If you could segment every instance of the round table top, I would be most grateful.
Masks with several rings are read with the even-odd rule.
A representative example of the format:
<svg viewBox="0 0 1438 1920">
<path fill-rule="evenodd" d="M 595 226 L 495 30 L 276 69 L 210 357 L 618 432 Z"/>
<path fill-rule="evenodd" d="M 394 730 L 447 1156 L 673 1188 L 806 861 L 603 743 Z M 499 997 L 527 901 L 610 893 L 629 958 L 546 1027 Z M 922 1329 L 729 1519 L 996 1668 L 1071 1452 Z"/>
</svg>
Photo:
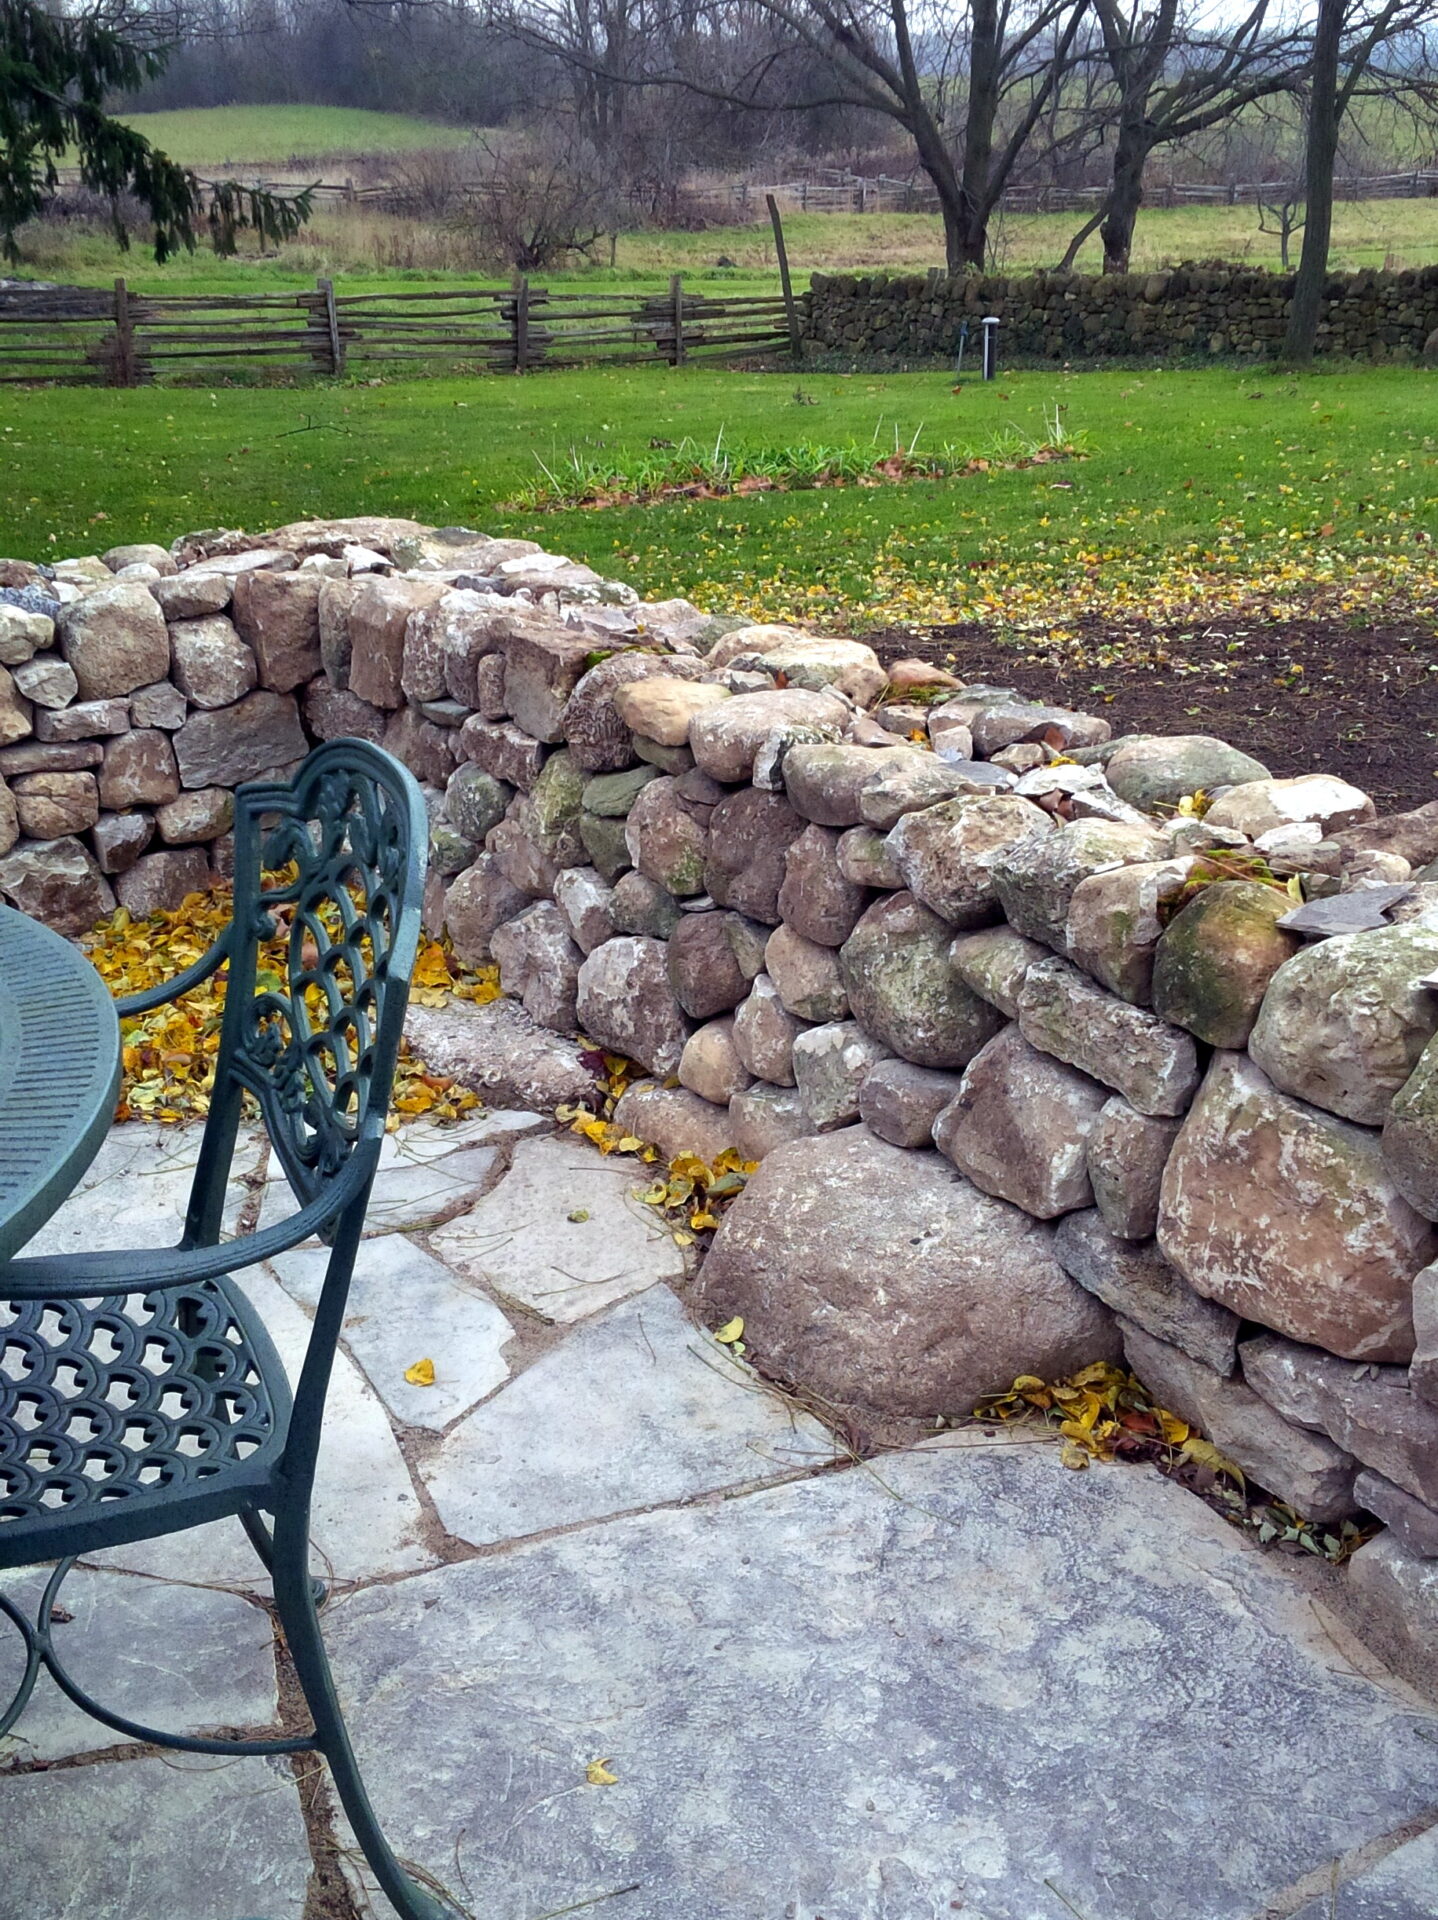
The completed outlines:
<svg viewBox="0 0 1438 1920">
<path fill-rule="evenodd" d="M 62 936 L 13 909 L 0 907 L 0 1262 L 13 1257 L 68 1196 L 98 1150 L 113 1117 L 120 1084 L 121 1042 L 115 1004 L 101 977 L 85 955 Z"/>
</svg>

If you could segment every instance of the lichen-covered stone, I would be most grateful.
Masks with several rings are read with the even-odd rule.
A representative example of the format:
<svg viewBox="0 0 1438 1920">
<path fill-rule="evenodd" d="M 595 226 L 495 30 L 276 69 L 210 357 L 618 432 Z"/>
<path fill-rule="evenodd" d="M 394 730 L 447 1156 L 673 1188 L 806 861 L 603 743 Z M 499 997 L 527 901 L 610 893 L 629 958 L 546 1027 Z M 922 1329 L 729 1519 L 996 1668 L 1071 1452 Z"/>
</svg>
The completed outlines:
<svg viewBox="0 0 1438 1920">
<path fill-rule="evenodd" d="M 1301 941 L 1275 924 L 1294 905 L 1287 893 L 1255 881 L 1227 880 L 1207 885 L 1174 916 L 1158 940 L 1153 966 L 1153 1010 L 1216 1048 L 1237 1049 L 1246 1045 L 1271 980 L 1280 967 L 1300 949 Z"/>
<path fill-rule="evenodd" d="M 859 1092 L 859 1113 L 866 1126 L 881 1139 L 900 1147 L 923 1149 L 932 1146 L 934 1124 L 958 1094 L 961 1077 L 890 1057 L 880 1060 L 867 1074 Z"/>
<path fill-rule="evenodd" d="M 1181 891 L 1194 863 L 1190 857 L 1163 861 L 1138 863 L 1091 875 L 1079 883 L 1070 897 L 1064 947 L 1074 962 L 1113 993 L 1139 1007 L 1150 1005 L 1155 952 L 1163 929 L 1162 908 Z"/>
<path fill-rule="evenodd" d="M 583 805 L 586 810 L 605 817 L 626 817 L 642 789 L 658 776 L 658 769 L 644 763 L 624 770 L 596 775 L 587 781 L 583 790 Z"/>
<path fill-rule="evenodd" d="M 678 749 L 687 745 L 691 724 L 697 716 L 733 698 L 727 688 L 710 682 L 693 682 L 672 672 L 667 661 L 661 671 L 615 689 L 613 700 L 616 714 L 629 729 L 661 748 Z"/>
<path fill-rule="evenodd" d="M 950 928 L 906 891 L 884 897 L 867 910 L 840 952 L 840 971 L 854 1018 L 893 1052 L 921 1066 L 952 1068 L 965 1066 L 1003 1024 L 1002 1017 L 963 983 L 949 963 Z"/>
<path fill-rule="evenodd" d="M 850 707 L 833 695 L 795 687 L 776 691 L 739 695 L 714 705 L 695 715 L 688 728 L 688 743 L 698 766 L 717 780 L 736 783 L 750 779 L 758 752 L 770 736 L 802 728 L 807 736 L 838 738 L 849 721 Z"/>
<path fill-rule="evenodd" d="M 1155 1338 L 1169 1343 L 1226 1378 L 1234 1373 L 1237 1363 L 1237 1340 L 1241 1323 L 1236 1314 L 1198 1294 L 1166 1259 L 1152 1240 L 1137 1242 L 1113 1235 L 1095 1210 L 1069 1212 L 1058 1224 L 1054 1245 L 1058 1261 L 1079 1284 Z"/>
<path fill-rule="evenodd" d="M 630 859 L 637 870 L 676 897 L 689 897 L 705 892 L 705 865 L 710 845 L 710 809 L 684 800 L 676 778 L 658 777 L 646 783 L 635 798 L 625 821 L 624 836 Z"/>
<path fill-rule="evenodd" d="M 805 938 L 789 925 L 781 925 L 770 934 L 764 952 L 764 966 L 786 1010 L 804 1020 L 816 1022 L 842 1021 L 848 1017 L 849 1006 L 835 949 Z"/>
<path fill-rule="evenodd" d="M 144 584 L 118 582 L 89 593 L 62 609 L 57 622 L 57 636 L 65 659 L 76 675 L 82 700 L 119 697 L 166 676 L 170 666 L 169 643 L 165 622 L 154 597 Z"/>
<path fill-rule="evenodd" d="M 471 762 L 465 762 L 455 769 L 445 785 L 444 816 L 460 834 L 479 844 L 504 816 L 514 797 L 514 790 Z"/>
<path fill-rule="evenodd" d="M 1143 1240 L 1156 1233 L 1163 1172 L 1182 1123 L 1177 1118 L 1143 1115 L 1117 1094 L 1107 1101 L 1089 1130 L 1087 1142 L 1088 1171 L 1098 1210 L 1109 1233 L 1126 1240 Z"/>
<path fill-rule="evenodd" d="M 755 1077 L 777 1086 L 794 1086 L 793 1045 L 807 1024 L 787 1012 L 767 975 L 761 974 L 752 982 L 748 994 L 735 1011 L 733 1033 L 735 1047 L 743 1064 Z"/>
<path fill-rule="evenodd" d="M 1187 1032 L 1108 993 L 1068 962 L 1051 957 L 1028 968 L 1018 995 L 1018 1024 L 1031 1044 L 1074 1066 L 1122 1094 L 1142 1114 L 1171 1116 L 1185 1111 L 1200 1081 L 1196 1044 Z"/>
<path fill-rule="evenodd" d="M 1250 756 L 1214 737 L 1199 734 L 1162 737 L 1143 736 L 1121 743 L 1105 764 L 1109 784 L 1124 800 L 1148 813 L 1176 807 L 1181 798 L 1194 793 L 1269 778 L 1269 770 Z"/>
<path fill-rule="evenodd" d="M 774 926 L 780 921 L 779 896 L 785 877 L 785 857 L 788 847 L 807 827 L 782 794 L 742 788 L 714 807 L 709 818 L 709 843 L 703 878 L 704 886 L 717 904 L 735 909 L 749 918 Z"/>
<path fill-rule="evenodd" d="M 885 765 L 878 755 L 887 750 L 837 742 L 793 745 L 784 759 L 784 782 L 791 806 L 807 820 L 826 827 L 851 828 L 861 823 L 860 794 L 865 785 Z M 888 752 L 898 751 L 915 758 L 907 749 L 889 747 Z"/>
<path fill-rule="evenodd" d="M 1017 1019 L 1019 992 L 1029 967 L 1050 957 L 1048 949 L 1002 925 L 961 934 L 954 939 L 949 950 L 951 964 L 962 981 L 982 999 L 999 1009 L 1008 1019 Z"/>
<path fill-rule="evenodd" d="M 445 895 L 445 923 L 458 958 L 468 966 L 487 964 L 491 958 L 491 939 L 497 928 L 531 905 L 531 897 L 507 879 L 493 853 L 485 852 L 450 884 Z"/>
<path fill-rule="evenodd" d="M 581 811 L 578 824 L 580 836 L 589 859 L 607 882 L 615 884 L 630 870 L 631 862 L 627 844 L 625 819 L 601 816 Z M 650 886 L 658 883 L 646 882 Z"/>
<path fill-rule="evenodd" d="M 562 912 L 550 901 L 539 901 L 495 928 L 490 939 L 491 956 L 499 964 L 502 990 L 520 1001 L 529 1015 L 540 1024 L 560 1033 L 576 1032 L 576 997 L 583 954 L 573 941 Z"/>
<path fill-rule="evenodd" d="M 115 905 L 115 895 L 83 844 L 76 838 L 66 836 L 50 841 L 20 843 L 0 859 L 0 893 L 10 905 L 72 938 L 89 932 Z"/>
<path fill-rule="evenodd" d="M 1385 1171 L 1376 1135 L 1284 1095 L 1245 1054 L 1217 1053 L 1170 1156 L 1163 1180 L 1157 1239 L 1165 1255 L 1200 1293 L 1289 1337 L 1353 1359 L 1403 1363 L 1414 1353 L 1413 1275 L 1438 1254 L 1438 1233 L 1399 1194 Z"/>
<path fill-rule="evenodd" d="M 613 914 L 613 890 L 591 866 L 564 867 L 556 879 L 554 898 L 574 942 L 586 955 L 616 932 Z"/>
<path fill-rule="evenodd" d="M 934 1122 L 933 1141 L 976 1186 L 1044 1219 L 1093 1204 L 1085 1157 L 1086 1133 L 1105 1100 L 1104 1090 L 1087 1077 L 1035 1050 L 1012 1024 L 982 1048 L 965 1070 L 957 1096 Z"/>
<path fill-rule="evenodd" d="M 866 889 L 847 879 L 839 868 L 837 857 L 838 832 L 810 823 L 784 850 L 785 875 L 776 904 L 782 922 L 804 939 L 836 949 L 849 937 L 869 897 Z"/>
<path fill-rule="evenodd" d="M 1052 1255 L 1050 1230 L 960 1178 L 939 1156 L 909 1153 L 856 1127 L 774 1148 L 726 1214 L 700 1275 L 701 1303 L 710 1322 L 742 1314 L 747 1344 L 764 1369 L 870 1418 L 932 1419 L 968 1410 L 985 1394 L 1005 1389 L 1020 1372 L 1058 1378 L 1118 1350 L 1108 1311 L 1067 1278 Z"/>
<path fill-rule="evenodd" d="M 815 1127 L 823 1133 L 848 1125 L 860 1118 L 860 1090 L 870 1071 L 888 1052 L 853 1020 L 819 1024 L 800 1033 L 793 1042 L 792 1063 L 796 1086 Z"/>
<path fill-rule="evenodd" d="M 307 745 L 293 696 L 257 689 L 233 706 L 209 712 L 195 712 L 172 737 L 182 785 L 189 789 L 219 785 L 229 787 L 291 767 L 305 755 Z"/>
<path fill-rule="evenodd" d="M 1250 1039 L 1249 1051 L 1273 1083 L 1283 1091 L 1364 1125 L 1380 1125 L 1438 1027 L 1438 992 L 1421 983 L 1438 968 L 1438 929 L 1411 922 L 1323 941 L 1294 955 L 1273 973 Z"/>
<path fill-rule="evenodd" d="M 662 679 L 671 685 L 695 681 L 703 670 L 702 662 L 669 655 L 624 650 L 598 662 L 582 673 L 563 711 L 563 735 L 579 765 L 594 773 L 614 772 L 629 767 L 635 759 L 630 722 L 623 716 L 616 695 L 650 679 Z"/>
<path fill-rule="evenodd" d="M 1006 793 L 986 796 L 962 796 L 901 817 L 889 835 L 889 849 L 908 891 L 955 927 L 965 929 L 982 926 L 1000 915 L 993 874 L 994 863 L 1022 840 L 1052 833 L 1051 817 L 1028 800 Z"/>
<path fill-rule="evenodd" d="M 725 1017 L 707 1022 L 689 1037 L 679 1063 L 678 1078 L 683 1086 L 704 1100 L 727 1107 L 731 1099 L 753 1083 L 753 1077 L 745 1066 L 734 1043 L 732 1017 Z"/>
<path fill-rule="evenodd" d="M 747 1161 L 762 1161 L 766 1155 L 790 1141 L 811 1136 L 817 1132 L 798 1092 L 792 1087 L 780 1087 L 759 1082 L 732 1096 L 729 1109 L 730 1128 L 735 1149 Z"/>
<path fill-rule="evenodd" d="M 259 570 L 241 574 L 235 581 L 232 618 L 239 633 L 254 655 L 261 685 L 281 693 L 292 692 L 321 670 L 318 605 L 323 580 L 313 574 L 300 571 L 281 573 Z"/>
<path fill-rule="evenodd" d="M 680 914 L 667 941 L 667 965 L 676 1000 L 692 1018 L 703 1020 L 737 1007 L 750 991 L 750 977 L 739 964 L 728 925 L 739 916 L 717 911 Z"/>
<path fill-rule="evenodd" d="M 386 576 L 368 574 L 348 583 L 345 597 L 348 659 L 339 661 L 334 647 L 324 647 L 327 628 L 326 611 L 335 607 L 335 590 L 341 582 L 324 581 L 318 600 L 322 666 L 335 686 L 353 691 L 373 706 L 392 711 L 404 705 L 402 674 L 406 626 L 411 613 L 435 604 L 448 589 L 444 581 L 398 575 Z"/>
<path fill-rule="evenodd" d="M 486 721 L 475 715 L 463 723 L 459 731 L 459 752 L 496 778 L 521 791 L 529 791 L 537 778 L 546 758 L 546 747 L 515 723 Z"/>
<path fill-rule="evenodd" d="M 24 774 L 14 782 L 11 791 L 20 831 L 36 840 L 49 840 L 83 832 L 95 825 L 99 815 L 99 798 L 94 775 L 86 771 Z"/>
<path fill-rule="evenodd" d="M 1087 818 L 1067 823 L 1051 833 L 1024 836 L 999 852 L 992 865 L 992 877 L 1006 919 L 1015 930 L 1062 953 L 1068 952 L 1068 917 L 1073 894 L 1083 880 L 1128 864 L 1150 864 L 1162 859 L 1166 850 L 1160 833 L 1128 825 Z"/>
<path fill-rule="evenodd" d="M 868 825 L 854 826 L 840 834 L 837 849 L 837 858 L 840 871 L 845 878 L 861 886 L 897 890 L 904 885 L 893 856 L 887 835 Z"/>
<path fill-rule="evenodd" d="M 1398 1191 L 1420 1212 L 1430 1219 L 1438 1220 L 1438 1040 L 1428 1044 L 1410 1076 L 1394 1096 L 1383 1124 L 1382 1141 L 1384 1162 Z"/>
<path fill-rule="evenodd" d="M 914 751 L 906 753 L 884 753 L 859 792 L 859 810 L 863 823 L 884 832 L 895 826 L 904 816 L 976 789 L 964 772 L 930 753 Z"/>
<path fill-rule="evenodd" d="M 851 639 L 791 632 L 776 634 L 773 629 L 753 628 L 751 644 L 731 653 L 726 663 L 735 670 L 772 674 L 780 685 L 814 691 L 829 689 L 845 694 L 861 707 L 877 697 L 887 684 L 887 675 L 871 647 Z"/>
<path fill-rule="evenodd" d="M 585 959 L 578 975 L 577 1011 L 582 1032 L 607 1050 L 632 1058 L 661 1078 L 675 1072 L 691 1027 L 673 994 L 667 971 L 665 942 L 621 935 L 603 944 Z"/>
<path fill-rule="evenodd" d="M 617 932 L 667 941 L 681 918 L 678 899 L 657 882 L 633 870 L 621 873 L 614 883 L 611 910 Z"/>
<path fill-rule="evenodd" d="M 156 809 L 155 824 L 164 843 L 173 846 L 208 844 L 230 831 L 234 821 L 234 798 L 227 789 L 216 787 L 183 793 Z"/>
<path fill-rule="evenodd" d="M 1374 820 L 1376 811 L 1370 797 L 1347 782 L 1327 774 L 1317 773 L 1282 779 L 1251 780 L 1232 786 L 1215 800 L 1205 816 L 1210 825 L 1235 829 L 1253 840 L 1273 831 L 1300 823 L 1317 823 L 1326 834 Z"/>
</svg>

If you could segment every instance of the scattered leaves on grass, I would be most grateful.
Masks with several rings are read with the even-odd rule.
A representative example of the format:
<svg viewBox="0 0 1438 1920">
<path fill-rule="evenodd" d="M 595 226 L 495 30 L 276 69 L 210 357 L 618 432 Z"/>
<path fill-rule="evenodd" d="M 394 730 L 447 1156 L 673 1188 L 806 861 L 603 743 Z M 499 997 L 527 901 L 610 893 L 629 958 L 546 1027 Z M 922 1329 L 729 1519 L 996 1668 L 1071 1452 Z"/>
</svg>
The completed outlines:
<svg viewBox="0 0 1438 1920">
<path fill-rule="evenodd" d="M 123 1084 L 116 1117 L 175 1124 L 207 1114 L 218 1052 L 227 972 L 222 968 L 179 1001 L 121 1021 Z M 103 920 L 81 944 L 115 998 L 121 998 L 164 983 L 200 958 L 223 932 L 232 915 L 232 891 L 219 887 L 190 895 L 176 909 L 135 917 L 123 906 Z M 479 1097 L 447 1076 L 435 1074 L 403 1045 L 396 1076 L 390 1125 L 398 1125 L 400 1116 L 450 1122 L 481 1107 Z M 418 952 L 410 997 L 420 1005 L 438 1007 L 455 998 L 483 1004 L 500 996 L 498 973 L 493 966 L 470 970 L 460 963 L 447 942 L 429 941 Z M 260 983 L 279 986 L 287 965 L 288 931 L 283 929 L 259 951 Z"/>
<path fill-rule="evenodd" d="M 1006 1392 L 984 1397 L 973 1411 L 972 1423 L 984 1425 L 1041 1420 L 1061 1437 L 1060 1458 L 1064 1466 L 1081 1471 L 1096 1462 L 1146 1463 L 1195 1492 L 1232 1524 L 1252 1534 L 1259 1544 L 1292 1554 L 1304 1553 L 1341 1563 L 1378 1530 L 1348 1519 L 1335 1528 L 1308 1519 L 1250 1484 L 1242 1469 L 1182 1418 L 1157 1404 L 1139 1379 L 1115 1363 L 1098 1362 L 1067 1378 L 1051 1383 L 1031 1374 L 1018 1377 Z"/>
</svg>

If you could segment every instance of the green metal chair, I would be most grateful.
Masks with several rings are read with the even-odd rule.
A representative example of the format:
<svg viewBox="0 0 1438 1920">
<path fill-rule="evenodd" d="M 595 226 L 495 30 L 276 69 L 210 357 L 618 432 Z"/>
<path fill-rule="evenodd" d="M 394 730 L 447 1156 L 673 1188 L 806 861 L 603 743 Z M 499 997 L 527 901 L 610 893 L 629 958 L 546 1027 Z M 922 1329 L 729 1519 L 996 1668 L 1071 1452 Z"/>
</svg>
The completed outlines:
<svg viewBox="0 0 1438 1920">
<path fill-rule="evenodd" d="M 323 1590 L 308 1566 L 309 1511 L 326 1394 L 385 1125 L 419 927 L 426 815 L 420 791 L 406 769 L 368 743 L 342 739 L 315 750 L 290 784 L 252 783 L 236 793 L 234 917 L 221 939 L 172 982 L 119 1003 L 120 1013 L 141 1013 L 182 995 L 225 967 L 228 985 L 213 1093 L 182 1235 L 176 1248 L 16 1258 L 0 1270 L 0 1570 L 57 1560 L 33 1623 L 3 1594 L 0 1608 L 23 1635 L 24 1677 L 0 1721 L 0 1735 L 16 1722 L 43 1667 L 76 1705 L 116 1732 L 193 1753 L 273 1755 L 318 1752 L 329 1762 L 344 1810 L 382 1889 L 405 1920 L 451 1920 L 451 1911 L 398 1864 L 372 1811 L 340 1712 L 316 1613 Z M 105 1708 L 68 1674 L 49 1636 L 51 1613 L 74 1558 L 230 1517 L 238 1517 L 271 1577 L 276 1608 L 312 1718 L 312 1733 L 260 1740 L 186 1737 L 151 1728 Z M 314 1234 L 331 1247 L 322 1293 L 294 1396 L 263 1322 L 230 1273 L 281 1253 Z M 221 1244 L 226 1189 L 245 1093 L 252 1095 L 300 1209 L 282 1224 Z M 260 945 L 288 923 L 286 975 L 261 967 Z"/>
</svg>

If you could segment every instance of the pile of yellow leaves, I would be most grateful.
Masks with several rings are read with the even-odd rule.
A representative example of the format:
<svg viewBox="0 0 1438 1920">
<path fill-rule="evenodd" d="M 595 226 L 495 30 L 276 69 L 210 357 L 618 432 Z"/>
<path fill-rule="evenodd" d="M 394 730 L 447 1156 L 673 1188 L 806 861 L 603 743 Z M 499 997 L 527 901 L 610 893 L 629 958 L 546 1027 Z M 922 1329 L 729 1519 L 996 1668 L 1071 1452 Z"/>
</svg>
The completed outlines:
<svg viewBox="0 0 1438 1920">
<path fill-rule="evenodd" d="M 698 1233 L 716 1229 L 723 1205 L 743 1190 L 747 1177 L 756 1170 L 758 1162 L 743 1160 L 735 1149 L 723 1149 L 712 1166 L 693 1153 L 681 1153 L 669 1161 L 662 1174 L 657 1171 L 661 1158 L 660 1151 L 613 1120 L 614 1108 L 638 1069 L 625 1057 L 608 1053 L 581 1038 L 582 1057 L 596 1075 L 596 1111 L 587 1105 L 561 1105 L 554 1110 L 556 1119 L 598 1148 L 603 1155 L 631 1154 L 657 1170 L 653 1181 L 639 1195 L 643 1203 L 664 1215 L 677 1244 L 692 1245 Z"/>
<path fill-rule="evenodd" d="M 1305 1552 L 1340 1564 L 1377 1530 L 1347 1519 L 1334 1530 L 1305 1518 L 1282 1502 L 1251 1494 L 1243 1470 L 1183 1419 L 1158 1405 L 1139 1379 L 1116 1364 L 1100 1361 L 1065 1379 L 1048 1384 L 1036 1376 L 1019 1376 L 1008 1391 L 983 1398 L 973 1412 L 978 1423 L 1010 1423 L 1040 1418 L 1061 1435 L 1061 1461 L 1066 1466 L 1081 1471 L 1095 1461 L 1147 1462 L 1198 1493 L 1228 1521 L 1252 1534 L 1259 1544 L 1292 1554 Z"/>
<path fill-rule="evenodd" d="M 172 1125 L 207 1113 L 218 1051 L 226 981 L 223 968 L 177 1002 L 122 1021 L 122 1089 L 116 1119 L 140 1118 Z M 228 926 L 233 907 L 229 888 L 188 895 L 179 908 L 136 918 L 122 907 L 102 921 L 82 944 L 115 998 L 121 998 L 164 983 L 200 958 Z M 430 941 L 421 948 L 413 975 L 412 999 L 425 1006 L 440 1006 L 453 997 L 482 1004 L 500 995 L 496 968 L 464 969 L 446 943 Z M 450 1121 L 480 1106 L 478 1095 L 431 1071 L 405 1047 L 397 1071 L 391 1119 L 422 1114 L 437 1121 Z M 262 949 L 260 967 L 282 977 L 286 963 L 286 938 L 282 934 Z"/>
</svg>

